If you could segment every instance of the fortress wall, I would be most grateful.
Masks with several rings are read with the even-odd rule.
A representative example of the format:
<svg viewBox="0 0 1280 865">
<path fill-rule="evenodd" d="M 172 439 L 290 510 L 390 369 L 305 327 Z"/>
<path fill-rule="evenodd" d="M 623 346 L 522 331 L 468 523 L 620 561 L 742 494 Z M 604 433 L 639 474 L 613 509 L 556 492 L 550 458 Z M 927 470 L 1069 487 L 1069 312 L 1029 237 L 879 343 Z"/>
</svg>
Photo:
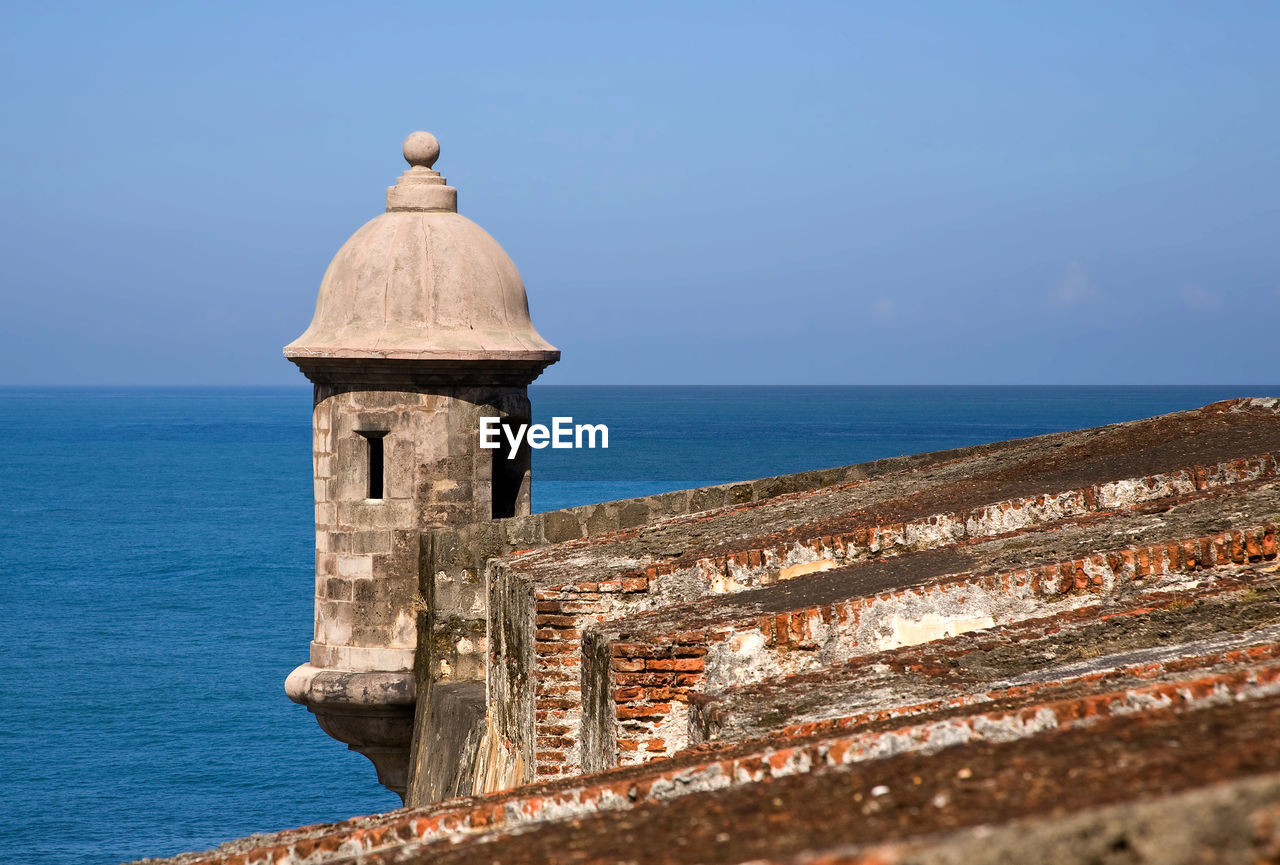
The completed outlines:
<svg viewBox="0 0 1280 865">
<path fill-rule="evenodd" d="M 1104 513 L 1139 514 L 1214 497 L 1221 491 L 1276 477 L 1273 402 L 1235 401 L 1160 419 L 692 490 L 470 525 L 433 533 L 424 589 L 431 640 L 418 645 L 419 693 L 485 680 L 488 712 L 472 720 L 468 739 L 483 742 L 488 762 L 472 757 L 477 793 L 593 769 L 669 755 L 684 744 L 685 693 L 700 683 L 702 656 L 645 659 L 640 693 L 617 700 L 616 684 L 587 677 L 590 694 L 583 693 L 584 635 L 604 622 L 754 588 L 808 580 L 853 563 L 959 545 L 964 550 L 984 538 L 1015 537 L 1044 527 L 1100 519 Z M 1093 484 L 1052 486 L 1049 493 L 1005 499 L 986 498 L 986 486 L 961 468 L 985 460 L 983 471 L 999 473 L 1028 460 L 1050 476 L 1099 448 L 1098 435 L 1118 440 L 1104 448 L 1117 461 L 1090 471 L 1143 467 L 1155 473 L 1085 475 Z M 1167 427 L 1216 425 L 1228 418 L 1255 437 L 1224 440 L 1206 451 L 1158 451 Z M 950 491 L 946 511 L 923 510 L 904 519 L 891 508 L 887 519 L 854 517 L 879 501 L 916 502 L 911 475 Z M 1252 455 L 1208 463 L 1166 463 L 1170 459 L 1241 453 Z M 649 728 L 630 736 L 609 736 L 604 720 Z M 584 711 L 599 710 L 601 723 L 584 725 Z M 438 766 L 430 770 L 456 778 L 457 766 Z M 784 516 L 782 522 L 758 519 L 760 512 Z M 414 752 L 420 766 L 431 765 L 426 753 Z M 648 683 L 660 674 L 679 682 Z M 618 756 L 610 746 L 635 749 Z"/>
<path fill-rule="evenodd" d="M 904 554 L 1005 537 L 1022 549 L 1045 526 L 1138 514 L 1152 505 L 1191 504 L 1243 484 L 1275 477 L 1278 463 L 1269 455 L 1095 485 L 1066 493 L 1003 502 L 902 523 L 864 525 L 843 535 L 821 535 L 773 545 L 756 539 L 752 547 L 723 556 L 700 557 L 686 566 L 663 562 L 632 570 L 624 563 L 610 570 L 598 559 L 563 584 L 540 581 L 506 561 L 490 562 L 490 632 L 504 641 L 494 647 L 490 678 L 491 703 L 500 714 L 499 731 L 519 752 L 529 780 L 599 770 L 620 760 L 625 764 L 669 755 L 688 743 L 682 727 L 688 691 L 702 686 L 707 637 L 690 622 L 698 615 L 690 608 L 664 632 L 660 628 L 634 648 L 636 657 L 610 657 L 609 645 L 585 646 L 585 638 L 597 627 L 611 633 L 628 617 L 673 605 L 676 611 L 701 598 L 727 598 L 739 592 L 773 586 L 785 593 L 795 579 L 839 578 L 831 569 Z M 1023 574 L 1022 584 L 1036 597 L 1068 591 L 1065 569 L 1061 581 L 1053 558 L 1053 577 Z M 951 609 L 941 600 L 925 603 L 940 627 L 976 619 L 971 598 L 967 613 Z M 669 645 L 674 634 L 693 641 L 686 647 Z M 1092 579 L 1102 573 L 1090 560 L 1085 566 Z M 1117 487 L 1129 491 L 1123 497 L 1112 494 Z M 626 692 L 615 708 L 615 694 Z"/>
<path fill-rule="evenodd" d="M 686 490 L 444 528 L 423 529 L 416 630 L 429 638 L 419 640 L 414 664 L 417 693 L 426 697 L 419 711 L 421 734 L 414 742 L 411 763 L 422 780 L 410 793 L 410 804 L 431 801 L 442 791 L 468 792 L 460 772 L 471 772 L 476 792 L 504 788 L 534 777 L 533 704 L 522 674 L 533 666 L 534 611 L 532 597 L 521 599 L 516 592 L 504 592 L 487 566 L 490 559 L 554 544 L 636 531 L 661 519 L 756 503 L 790 495 L 803 495 L 888 474 L 1006 450 L 1023 444 L 1016 440 L 883 459 L 851 465 Z M 445 712 L 439 707 L 459 705 L 459 695 L 470 694 L 470 682 L 486 681 L 486 667 L 491 661 L 497 669 L 509 670 L 513 678 L 491 677 L 486 685 L 491 713 L 462 719 L 456 711 Z M 576 657 L 564 659 L 574 666 L 562 672 L 577 677 Z M 442 751 L 457 757 L 441 762 Z M 447 714 L 452 729 L 441 727 Z M 1062 433 L 1039 438 L 1052 441 Z M 476 736 L 482 726 L 488 735 Z"/>
<path fill-rule="evenodd" d="M 433 682 L 483 678 L 486 628 L 484 571 L 489 559 L 573 540 L 583 540 L 642 528 L 662 519 L 735 506 L 744 506 L 787 495 L 802 494 L 885 475 L 1018 447 L 1031 440 L 1023 439 L 889 458 L 844 466 L 671 492 L 426 531 L 430 538 L 422 595 L 435 621 L 418 625 L 431 635 L 426 667 Z M 1038 438 L 1047 442 L 1064 434 L 1052 434 Z"/>
</svg>

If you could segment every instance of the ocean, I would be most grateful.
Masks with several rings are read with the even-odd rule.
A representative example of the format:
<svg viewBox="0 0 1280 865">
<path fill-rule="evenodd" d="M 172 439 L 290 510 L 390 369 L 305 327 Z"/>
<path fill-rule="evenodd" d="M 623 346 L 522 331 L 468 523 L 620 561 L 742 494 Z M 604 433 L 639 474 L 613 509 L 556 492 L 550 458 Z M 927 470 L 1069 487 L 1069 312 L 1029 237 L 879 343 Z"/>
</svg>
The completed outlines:
<svg viewBox="0 0 1280 865">
<path fill-rule="evenodd" d="M 283 388 L 0 388 L 0 555 L 5 593 L 0 616 L 3 721 L 0 725 L 0 850 L 25 863 L 108 863 L 206 848 L 237 837 L 390 809 L 400 801 L 377 784 L 370 763 L 323 734 L 307 711 L 284 697 L 283 678 L 306 658 L 312 628 L 313 524 L 310 449 L 310 387 Z M 562 416 L 609 426 L 608 450 L 539 450 L 534 455 L 534 508 L 542 510 L 1090 426 L 1190 408 L 1234 396 L 1280 396 L 1279 387 L 567 387 L 533 386 L 535 423 Z"/>
</svg>

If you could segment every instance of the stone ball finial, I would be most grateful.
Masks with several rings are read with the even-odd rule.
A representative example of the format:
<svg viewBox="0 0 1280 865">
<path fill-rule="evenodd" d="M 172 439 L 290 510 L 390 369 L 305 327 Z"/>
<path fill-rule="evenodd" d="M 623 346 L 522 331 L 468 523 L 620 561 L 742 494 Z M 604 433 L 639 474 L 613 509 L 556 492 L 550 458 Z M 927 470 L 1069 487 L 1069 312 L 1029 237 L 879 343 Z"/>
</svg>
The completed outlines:
<svg viewBox="0 0 1280 865">
<path fill-rule="evenodd" d="M 407 162 L 412 166 L 431 168 L 439 157 L 440 151 L 440 145 L 435 136 L 425 131 L 415 131 L 406 138 L 403 147 L 403 155 Z"/>
</svg>

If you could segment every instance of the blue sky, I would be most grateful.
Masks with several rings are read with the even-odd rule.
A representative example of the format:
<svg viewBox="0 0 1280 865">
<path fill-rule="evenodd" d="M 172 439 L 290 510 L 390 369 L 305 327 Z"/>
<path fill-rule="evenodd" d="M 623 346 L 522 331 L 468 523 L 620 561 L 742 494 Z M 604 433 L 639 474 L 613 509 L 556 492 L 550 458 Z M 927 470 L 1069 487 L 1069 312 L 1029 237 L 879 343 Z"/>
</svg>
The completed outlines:
<svg viewBox="0 0 1280 865">
<path fill-rule="evenodd" d="M 0 27 L 0 192 L 4 203 L 0 236 L 0 384 L 302 384 L 279 350 L 307 326 L 322 271 L 345 238 L 384 207 L 384 190 L 404 168 L 398 149 L 407 132 L 424 127 L 442 139 L 438 168 L 459 191 L 460 210 L 497 237 L 522 271 L 537 328 L 564 353 L 543 383 L 1244 383 L 1276 381 L 1280 271 L 1280 6 L 1274 3 L 400 4 L 7 4 Z"/>
</svg>

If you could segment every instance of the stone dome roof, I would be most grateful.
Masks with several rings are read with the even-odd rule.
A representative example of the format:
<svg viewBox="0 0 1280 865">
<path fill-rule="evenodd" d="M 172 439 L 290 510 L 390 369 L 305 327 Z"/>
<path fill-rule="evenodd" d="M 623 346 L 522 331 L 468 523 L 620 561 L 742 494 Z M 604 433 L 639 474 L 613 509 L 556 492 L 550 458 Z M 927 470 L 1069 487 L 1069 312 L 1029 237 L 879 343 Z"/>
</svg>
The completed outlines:
<svg viewBox="0 0 1280 865">
<path fill-rule="evenodd" d="M 284 349 L 285 356 L 299 363 L 312 359 L 366 359 L 452 361 L 509 361 L 547 365 L 559 359 L 559 351 L 544 340 L 532 326 L 524 285 L 514 264 L 498 243 L 481 227 L 456 212 L 456 192 L 433 167 L 440 145 L 430 133 L 415 132 L 405 141 L 404 156 L 411 166 L 387 192 L 387 211 L 362 226 L 339 250 L 323 277 L 311 326 Z"/>
</svg>

